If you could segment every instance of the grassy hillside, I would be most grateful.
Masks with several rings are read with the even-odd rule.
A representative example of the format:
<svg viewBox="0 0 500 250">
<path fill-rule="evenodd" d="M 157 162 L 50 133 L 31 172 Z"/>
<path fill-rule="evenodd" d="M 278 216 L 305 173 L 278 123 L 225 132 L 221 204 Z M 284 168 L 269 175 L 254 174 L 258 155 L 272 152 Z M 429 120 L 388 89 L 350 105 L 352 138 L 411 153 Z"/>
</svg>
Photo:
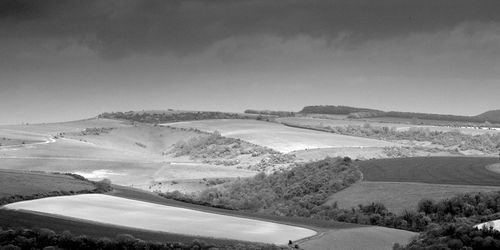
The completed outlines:
<svg viewBox="0 0 500 250">
<path fill-rule="evenodd" d="M 1 169 L 0 172 L 0 205 L 2 205 L 18 201 L 35 199 L 53 196 L 69 195 L 74 194 L 87 193 L 106 192 L 111 190 L 110 183 L 108 180 L 93 182 L 86 179 L 81 176 L 73 174 L 67 174 L 21 171 L 5 170 Z"/>
<path fill-rule="evenodd" d="M 500 162 L 500 158 L 472 157 L 415 157 L 411 158 L 389 159 L 383 159 L 363 161 L 359 162 L 360 168 L 363 174 L 364 180 L 369 181 L 396 182 L 416 182 L 438 184 L 472 185 L 485 186 L 500 186 L 500 174 L 486 169 L 486 166 L 492 164 Z"/>
<path fill-rule="evenodd" d="M 384 204 L 388 211 L 395 213 L 400 213 L 406 210 L 412 210 L 416 209 L 419 202 L 423 199 L 428 199 L 439 200 L 449 198 L 462 193 L 500 191 L 500 186 L 457 185 L 420 183 L 402 182 L 378 182 L 364 181 L 355 184 L 343 190 L 332 195 L 328 200 L 327 204 L 337 203 L 339 208 L 348 209 L 352 207 L 356 207 L 361 204 L 380 203 Z"/>
</svg>

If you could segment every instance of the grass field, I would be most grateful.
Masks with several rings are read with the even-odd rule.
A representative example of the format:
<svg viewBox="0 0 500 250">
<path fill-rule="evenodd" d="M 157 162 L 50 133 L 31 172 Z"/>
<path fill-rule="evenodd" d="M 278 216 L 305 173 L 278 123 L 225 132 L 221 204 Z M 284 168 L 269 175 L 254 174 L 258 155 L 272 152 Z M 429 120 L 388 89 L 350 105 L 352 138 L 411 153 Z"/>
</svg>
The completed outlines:
<svg viewBox="0 0 500 250">
<path fill-rule="evenodd" d="M 187 140 L 202 134 L 198 132 L 161 127 L 145 124 L 133 124 L 121 121 L 105 119 L 90 119 L 63 123 L 0 126 L 0 130 L 5 136 L 16 137 L 22 136 L 26 139 L 41 141 L 46 143 L 29 144 L 13 147 L 0 147 L 0 169 L 31 170 L 54 172 L 71 172 L 80 174 L 92 180 L 109 179 L 114 183 L 142 188 L 146 190 L 170 190 L 175 189 L 176 185 L 164 186 L 157 184 L 169 181 L 190 179 L 194 180 L 206 178 L 229 178 L 253 176 L 255 172 L 237 168 L 232 166 L 215 166 L 198 163 L 185 157 L 177 158 L 161 154 L 173 147 L 171 146 L 181 140 Z M 88 128 L 114 128 L 104 132 L 83 134 L 82 131 Z M 197 184 L 196 189 L 204 187 Z"/>
<path fill-rule="evenodd" d="M 371 160 L 359 162 L 360 168 L 366 181 L 399 182 L 416 182 L 437 184 L 474 185 L 485 186 L 500 186 L 500 174 L 489 170 L 485 166 L 500 162 L 500 158 L 474 157 L 414 157 L 412 158 L 386 159 Z"/>
<path fill-rule="evenodd" d="M 251 120 L 204 120 L 199 121 L 172 123 L 165 124 L 169 126 L 187 128 L 194 128 L 208 132 L 219 131 L 223 136 L 240 139 L 259 145 L 271 148 L 280 152 L 287 153 L 298 150 L 302 150 L 318 148 L 335 148 L 354 147 L 358 148 L 365 147 L 382 147 L 395 145 L 391 143 L 378 140 L 356 137 L 339 135 L 317 131 L 288 127 L 280 124 Z"/>
<path fill-rule="evenodd" d="M 4 208 L 16 210 L 27 210 L 40 213 L 44 213 L 80 219 L 121 226 L 189 235 L 232 239 L 277 244 L 286 244 L 289 239 L 295 240 L 316 235 L 315 231 L 309 229 L 257 220 L 229 216 L 203 212 L 183 208 L 168 206 L 99 194 L 84 194 L 80 195 L 53 197 L 7 204 Z"/>
<path fill-rule="evenodd" d="M 411 238 L 416 236 L 416 233 L 400 230 L 381 227 L 363 227 L 365 228 L 360 228 L 340 230 L 330 230 L 317 237 L 313 237 L 312 239 L 299 243 L 301 248 L 309 250 L 357 250 L 361 249 L 380 250 L 385 250 L 392 249 L 392 246 L 396 243 L 405 244 L 409 242 Z"/>
<path fill-rule="evenodd" d="M 91 183 L 75 179 L 71 176 L 51 174 L 38 172 L 16 171 L 0 169 L 0 198 L 16 195 L 27 195 L 45 193 L 53 191 L 70 191 L 93 190 L 95 187 Z"/>
<path fill-rule="evenodd" d="M 452 197 L 457 194 L 473 192 L 483 192 L 500 191 L 500 186 L 455 185 L 437 184 L 403 182 L 371 182 L 367 181 L 355 184 L 339 192 L 332 195 L 328 200 L 327 204 L 337 203 L 340 208 L 350 209 L 352 207 L 356 207 L 360 204 L 365 205 L 375 202 L 380 202 L 385 205 L 388 210 L 395 213 L 399 213 L 405 210 L 415 210 L 419 201 L 425 198 L 428 199 L 438 200 Z"/>
</svg>

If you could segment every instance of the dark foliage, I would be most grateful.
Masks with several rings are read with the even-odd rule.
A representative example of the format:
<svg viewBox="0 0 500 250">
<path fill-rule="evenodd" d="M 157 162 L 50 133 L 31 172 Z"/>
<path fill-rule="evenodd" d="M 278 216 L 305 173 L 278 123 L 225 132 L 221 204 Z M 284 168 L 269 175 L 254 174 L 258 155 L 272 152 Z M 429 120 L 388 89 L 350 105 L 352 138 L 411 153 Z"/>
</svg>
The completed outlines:
<svg viewBox="0 0 500 250">
<path fill-rule="evenodd" d="M 243 112 L 249 114 L 268 115 L 272 116 L 285 117 L 293 116 L 297 113 L 290 111 L 281 111 L 263 110 L 256 110 L 248 109 Z"/>
<path fill-rule="evenodd" d="M 470 223 L 461 221 L 462 222 L 446 223 L 441 225 L 435 224 L 430 225 L 424 233 L 421 233 L 417 239 L 413 240 L 406 246 L 401 246 L 397 244 L 392 248 L 395 250 L 472 250 L 493 250 L 500 249 L 500 232 L 491 228 L 475 228 Z"/>
<path fill-rule="evenodd" d="M 434 120 L 445 121 L 465 122 L 482 123 L 489 122 L 500 123 L 499 111 L 490 111 L 477 116 L 459 116 L 455 115 L 433 114 L 425 113 L 403 112 L 391 111 L 387 112 L 379 110 L 341 106 L 323 105 L 321 106 L 305 106 L 300 113 L 330 114 L 352 115 L 351 118 L 383 117 L 403 118 L 412 119 Z"/>
<path fill-rule="evenodd" d="M 8 229 L 2 230 L 0 227 L 0 243 L 1 249 L 85 249 L 94 250 L 101 249 L 105 250 L 146 249 L 151 250 L 176 249 L 180 250 L 187 249 L 262 249 L 280 249 L 272 245 L 245 243 L 240 243 L 236 245 L 218 245 L 208 244 L 204 241 L 194 240 L 189 244 L 174 242 L 169 243 L 149 242 L 136 238 L 129 234 L 120 234 L 113 238 L 94 238 L 83 235 L 74 235 L 67 230 L 59 234 L 49 229 L 27 229 L 23 228 L 15 229 Z"/>
<path fill-rule="evenodd" d="M 256 117 L 252 115 L 248 115 L 235 113 L 215 112 L 166 112 L 160 113 L 150 112 L 152 113 L 144 112 L 136 112 L 131 111 L 127 112 L 121 112 L 103 113 L 98 116 L 99 118 L 118 119 L 132 121 L 136 122 L 156 124 L 161 123 L 167 123 L 185 121 L 201 120 L 212 119 L 255 119 Z"/>
<path fill-rule="evenodd" d="M 346 115 L 357 112 L 383 112 L 379 110 L 370 109 L 366 108 L 361 108 L 345 106 L 324 105 L 320 105 L 318 106 L 307 106 L 302 109 L 299 113 L 321 114 L 329 114 Z"/>
<path fill-rule="evenodd" d="M 329 207 L 323 205 L 330 195 L 347 187 L 360 179 L 362 174 L 349 158 L 327 158 L 320 161 L 299 165 L 289 170 L 284 170 L 268 175 L 261 173 L 252 178 L 244 178 L 236 180 L 221 187 L 211 188 L 199 194 L 191 195 L 183 195 L 179 193 L 173 193 L 163 194 L 167 197 L 202 204 L 233 209 L 278 215 L 314 218 L 322 211 Z"/>
</svg>

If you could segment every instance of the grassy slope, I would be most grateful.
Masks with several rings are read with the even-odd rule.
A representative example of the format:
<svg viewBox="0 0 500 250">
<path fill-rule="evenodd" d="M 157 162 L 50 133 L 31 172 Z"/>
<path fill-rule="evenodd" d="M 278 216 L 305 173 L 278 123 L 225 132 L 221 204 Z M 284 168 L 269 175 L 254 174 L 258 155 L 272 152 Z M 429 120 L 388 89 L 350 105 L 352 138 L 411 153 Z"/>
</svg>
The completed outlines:
<svg viewBox="0 0 500 250">
<path fill-rule="evenodd" d="M 75 179 L 69 176 L 35 172 L 18 171 L 6 170 L 0 169 L 0 198 L 16 195 L 27 195 L 44 193 L 54 191 L 70 191 L 91 190 L 95 188 L 91 183 Z"/>
<path fill-rule="evenodd" d="M 396 243 L 404 244 L 408 243 L 411 239 L 417 235 L 417 233 L 402 230 L 380 227 L 363 227 L 365 228 L 360 228 L 340 230 L 330 230 L 322 234 L 318 237 L 314 237 L 310 240 L 299 243 L 302 248 L 310 250 L 356 250 L 360 249 L 381 250 L 385 250 L 392 249 L 392 246 Z"/>
<path fill-rule="evenodd" d="M 313 148 L 344 147 L 381 147 L 393 145 L 392 143 L 371 139 L 347 136 L 303 129 L 293 128 L 278 124 L 260 121 L 248 120 L 205 120 L 203 121 L 183 122 L 167 124 L 170 126 L 189 128 L 194 128 L 209 132 L 218 131 L 224 136 L 241 139 L 259 145 L 271 148 L 284 153 L 288 153 L 292 151 Z"/>
<path fill-rule="evenodd" d="M 58 139 L 53 143 L 34 145 L 27 145 L 14 149 L 1 148 L 0 153 L 0 167 L 8 169 L 68 172 L 77 172 L 91 178 L 109 178 L 115 183 L 126 185 L 132 185 L 147 189 L 154 183 L 164 181 L 190 178 L 195 179 L 223 177 L 252 176 L 253 172 L 227 167 L 213 167 L 202 164 L 196 165 L 173 165 L 166 163 L 171 161 L 192 162 L 188 159 L 173 159 L 162 155 L 163 151 L 171 148 L 173 143 L 200 135 L 198 132 L 139 124 L 133 125 L 127 122 L 105 119 L 89 119 L 78 121 L 62 123 L 0 126 L 0 131 L 14 135 L 20 135 L 39 140 L 47 140 L 60 133 L 64 133 L 64 137 Z M 81 131 L 87 128 L 103 128 L 116 128 L 106 133 L 100 133 L 100 135 L 82 135 Z M 164 187 L 156 186 L 152 189 L 164 189 Z M 168 186 L 168 188 L 175 188 L 175 186 Z"/>
<path fill-rule="evenodd" d="M 374 202 L 380 202 L 384 204 L 388 210 L 395 213 L 399 213 L 405 210 L 415 210 L 419 201 L 425 198 L 439 200 L 452 197 L 457 194 L 472 192 L 479 192 L 500 191 L 500 187 L 496 187 L 471 185 L 451 185 L 439 184 L 411 183 L 407 182 L 403 183 L 393 182 L 361 182 L 355 184 L 350 187 L 332 195 L 328 200 L 327 205 L 337 201 L 339 207 L 348 209 L 352 207 L 356 207 L 360 204 L 365 205 Z"/>
<path fill-rule="evenodd" d="M 370 181 L 397 182 L 418 182 L 436 184 L 473 185 L 486 186 L 500 186 L 500 174 L 487 170 L 485 166 L 500 162 L 500 158 L 472 157 L 416 157 L 414 158 L 385 159 L 362 161 L 359 164 L 365 180 Z"/>
</svg>

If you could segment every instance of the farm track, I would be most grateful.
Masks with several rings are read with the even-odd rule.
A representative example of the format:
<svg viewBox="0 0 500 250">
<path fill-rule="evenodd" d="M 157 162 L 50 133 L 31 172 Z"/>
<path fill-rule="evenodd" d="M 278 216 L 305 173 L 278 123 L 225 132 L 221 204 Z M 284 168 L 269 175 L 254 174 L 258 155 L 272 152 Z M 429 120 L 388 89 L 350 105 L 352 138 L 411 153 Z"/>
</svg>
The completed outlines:
<svg viewBox="0 0 500 250">
<path fill-rule="evenodd" d="M 500 173 L 496 173 L 487 169 L 486 166 L 500 162 L 500 158 L 474 157 L 414 157 L 410 158 L 388 159 L 369 160 L 359 162 L 360 168 L 363 174 L 365 181 L 382 182 L 416 182 L 438 184 L 469 185 L 488 186 L 500 186 Z"/>
</svg>

